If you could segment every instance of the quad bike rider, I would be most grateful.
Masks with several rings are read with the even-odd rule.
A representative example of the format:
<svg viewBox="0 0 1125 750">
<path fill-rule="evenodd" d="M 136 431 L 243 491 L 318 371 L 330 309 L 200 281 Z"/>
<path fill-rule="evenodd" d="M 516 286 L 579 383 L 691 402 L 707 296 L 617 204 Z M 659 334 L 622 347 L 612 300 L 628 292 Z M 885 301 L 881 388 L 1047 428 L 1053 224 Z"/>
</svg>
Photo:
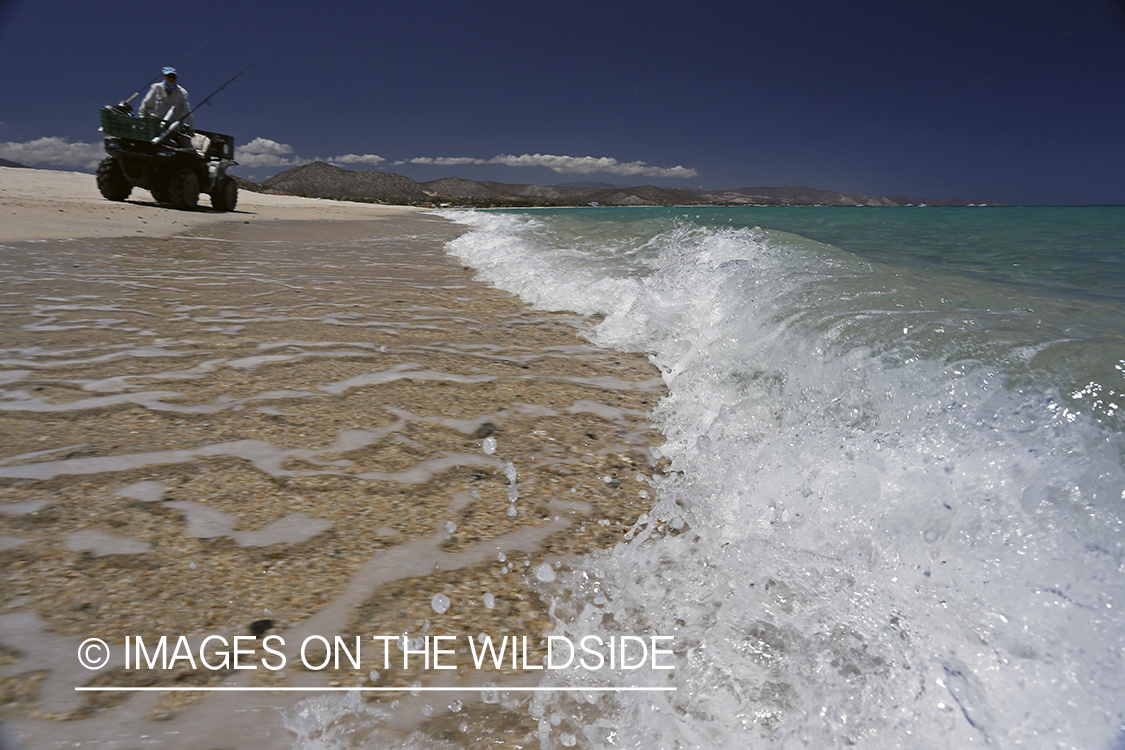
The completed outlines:
<svg viewBox="0 0 1125 750">
<path fill-rule="evenodd" d="M 234 138 L 229 135 L 192 129 L 193 111 L 187 103 L 187 92 L 177 86 L 175 68 L 164 68 L 164 82 L 152 85 L 138 115 L 134 116 L 130 102 L 138 93 L 117 105 L 106 106 L 101 111 L 101 131 L 106 136 L 104 146 L 109 156 L 100 163 L 97 172 L 97 186 L 107 200 L 124 201 L 135 187 L 146 188 L 157 202 L 171 204 L 176 208 L 190 210 L 196 208 L 201 191 L 208 193 L 215 210 L 230 211 L 236 207 L 238 190 L 235 180 L 225 172 L 238 163 L 234 161 Z M 235 79 L 237 75 L 201 102 L 202 106 Z M 159 116 L 146 116 L 150 111 Z"/>
</svg>

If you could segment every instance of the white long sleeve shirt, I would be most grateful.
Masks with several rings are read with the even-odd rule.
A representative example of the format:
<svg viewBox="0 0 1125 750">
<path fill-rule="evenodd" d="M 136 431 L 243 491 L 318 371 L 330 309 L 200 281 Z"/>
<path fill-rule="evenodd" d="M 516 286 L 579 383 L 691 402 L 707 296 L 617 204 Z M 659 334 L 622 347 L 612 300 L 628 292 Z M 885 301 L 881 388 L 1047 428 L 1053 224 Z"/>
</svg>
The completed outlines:
<svg viewBox="0 0 1125 750">
<path fill-rule="evenodd" d="M 183 87 L 178 85 L 170 91 L 165 86 L 163 82 L 157 82 L 151 86 L 140 106 L 139 115 L 162 118 L 172 121 L 184 119 L 183 127 L 187 131 L 191 131 L 194 127 L 194 117 L 188 101 L 188 93 Z"/>
</svg>

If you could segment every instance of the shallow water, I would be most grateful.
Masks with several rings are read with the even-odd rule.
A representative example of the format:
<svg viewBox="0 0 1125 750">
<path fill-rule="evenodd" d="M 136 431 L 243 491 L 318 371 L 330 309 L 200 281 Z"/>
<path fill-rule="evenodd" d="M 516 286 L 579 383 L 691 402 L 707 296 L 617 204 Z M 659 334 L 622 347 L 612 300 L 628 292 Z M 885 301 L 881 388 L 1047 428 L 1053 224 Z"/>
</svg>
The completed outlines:
<svg viewBox="0 0 1125 750">
<path fill-rule="evenodd" d="M 622 535 L 621 519 L 639 515 L 636 479 L 602 480 L 618 464 L 647 467 L 645 409 L 664 391 L 644 359 L 596 348 L 576 334 L 589 326 L 576 315 L 542 313 L 474 281 L 440 244 L 461 232 L 447 221 L 424 216 L 368 223 L 213 227 L 203 236 L 55 241 L 0 245 L 0 657 L 0 678 L 12 699 L 4 714 L 21 747 L 223 747 L 236 735 L 239 748 L 273 748 L 340 735 L 346 720 L 323 728 L 313 718 L 345 715 L 354 701 L 335 692 L 305 704 L 298 693 L 93 695 L 74 691 L 79 686 L 129 684 L 250 688 L 264 680 L 299 688 L 351 686 L 388 690 L 433 677 L 378 667 L 301 670 L 294 652 L 305 637 L 393 634 L 409 643 L 425 632 L 452 633 L 475 626 L 509 634 L 546 616 L 525 581 L 547 579 L 561 559 Z M 184 637 L 201 650 L 204 637 L 244 635 L 265 619 L 286 639 L 290 668 L 228 673 L 195 667 L 139 675 L 123 665 L 125 637 Z M 408 737 L 420 727 L 438 733 L 431 697 L 400 695 L 396 707 L 366 705 L 384 737 Z M 480 688 L 463 699 L 463 717 L 482 735 L 507 719 L 504 707 L 481 703 Z M 112 671 L 86 670 L 75 656 L 88 636 L 110 643 Z M 470 685 L 508 681 L 509 675 L 480 670 L 467 676 Z M 453 700 L 442 700 L 436 711 L 451 715 Z"/>
</svg>

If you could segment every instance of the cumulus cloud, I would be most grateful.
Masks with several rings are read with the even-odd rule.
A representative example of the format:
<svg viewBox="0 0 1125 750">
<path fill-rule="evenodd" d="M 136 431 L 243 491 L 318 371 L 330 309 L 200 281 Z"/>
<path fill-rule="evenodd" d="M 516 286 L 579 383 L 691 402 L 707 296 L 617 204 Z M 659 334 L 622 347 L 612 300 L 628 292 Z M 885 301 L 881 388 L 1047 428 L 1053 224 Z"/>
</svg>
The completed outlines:
<svg viewBox="0 0 1125 750">
<path fill-rule="evenodd" d="M 250 152 L 262 154 L 276 155 L 281 156 L 293 153 L 293 148 L 287 144 L 280 143 L 276 141 L 269 139 L 257 137 L 245 144 L 242 148 Z"/>
<path fill-rule="evenodd" d="M 535 153 L 518 155 L 503 154 L 487 159 L 468 157 L 418 157 L 393 162 L 394 165 L 411 164 L 446 166 L 498 164 L 514 167 L 545 167 L 561 174 L 611 174 L 625 177 L 688 178 L 697 176 L 697 170 L 680 166 L 667 168 L 651 166 L 642 161 L 622 162 L 610 157 L 579 157 Z M 30 141 L 0 143 L 0 157 L 30 166 L 44 166 L 93 170 L 105 155 L 101 143 L 71 142 L 61 137 L 47 137 Z M 243 166 L 250 168 L 267 168 L 290 167 L 308 163 L 316 159 L 298 156 L 290 145 L 266 138 L 257 137 L 236 148 L 235 159 Z M 323 158 L 326 162 L 340 166 L 377 165 L 387 161 L 377 154 L 348 154 Z"/>
<path fill-rule="evenodd" d="M 518 155 L 502 154 L 489 159 L 480 159 L 465 157 L 416 157 L 396 164 L 408 163 L 447 166 L 467 164 L 500 164 L 516 167 L 546 167 L 558 173 L 590 174 L 605 173 L 623 176 L 641 176 L 665 178 L 688 178 L 698 176 L 697 170 L 680 166 L 668 168 L 651 166 L 642 161 L 622 162 L 610 157 L 578 157 L 537 153 Z"/>
<path fill-rule="evenodd" d="M 697 175 L 696 170 L 679 166 L 669 168 L 653 167 L 642 161 L 624 163 L 610 157 L 579 157 L 538 154 L 514 156 L 505 154 L 493 158 L 490 162 L 514 166 L 545 166 L 558 173 L 572 173 L 583 174 L 606 173 L 624 176 L 643 176 L 669 178 L 676 177 L 693 177 Z"/>
<path fill-rule="evenodd" d="M 339 157 L 331 157 L 324 160 L 330 163 L 339 165 L 352 164 L 368 164 L 375 165 L 387 161 L 379 156 L 372 154 L 356 155 L 358 154 L 347 154 Z"/>
<path fill-rule="evenodd" d="M 24 142 L 8 142 L 0 143 L 0 157 L 12 161 L 29 166 L 43 166 L 85 169 L 95 169 L 100 161 L 106 156 L 101 143 L 94 144 L 81 142 L 72 142 L 60 137 L 46 137 Z"/>
<path fill-rule="evenodd" d="M 235 159 L 241 165 L 249 167 L 267 167 L 294 166 L 303 162 L 292 156 L 293 150 L 291 146 L 269 139 L 258 137 L 239 147 L 236 146 Z"/>
<path fill-rule="evenodd" d="M 491 162 L 487 160 L 466 157 L 418 157 L 407 160 L 398 161 L 393 164 L 398 165 L 406 163 L 445 166 L 454 166 L 468 164 L 486 164 Z"/>
<path fill-rule="evenodd" d="M 314 158 L 305 158 L 295 154 L 294 149 L 289 145 L 265 138 L 258 137 L 237 148 L 235 158 L 242 166 L 267 168 L 296 166 L 318 160 Z M 376 165 L 385 161 L 383 157 L 372 154 L 349 154 L 327 157 L 319 160 L 338 165 Z"/>
</svg>

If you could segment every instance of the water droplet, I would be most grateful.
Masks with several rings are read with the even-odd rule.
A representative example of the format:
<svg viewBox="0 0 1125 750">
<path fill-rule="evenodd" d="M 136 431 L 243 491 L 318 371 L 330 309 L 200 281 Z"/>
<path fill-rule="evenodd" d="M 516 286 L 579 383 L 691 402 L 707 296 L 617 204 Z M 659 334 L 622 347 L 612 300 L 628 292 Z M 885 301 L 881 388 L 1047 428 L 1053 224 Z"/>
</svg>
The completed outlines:
<svg viewBox="0 0 1125 750">
<path fill-rule="evenodd" d="M 535 574 L 537 579 L 542 582 L 553 582 L 556 578 L 556 574 L 553 568 L 547 563 L 543 563 L 535 568 Z"/>
<path fill-rule="evenodd" d="M 483 440 L 482 446 L 483 452 L 487 455 L 491 455 L 497 450 L 497 440 L 492 437 L 488 437 Z"/>
<path fill-rule="evenodd" d="M 434 611 L 439 614 L 443 614 L 450 608 L 450 600 L 445 594 L 436 594 L 431 600 L 431 606 Z"/>
<path fill-rule="evenodd" d="M 483 601 L 485 608 L 490 610 L 495 607 L 495 599 L 494 595 L 490 593 L 485 593 L 483 599 Z"/>
<path fill-rule="evenodd" d="M 454 534 L 457 530 L 457 525 L 454 521 L 450 521 L 445 524 L 445 531 L 450 535 Z"/>
</svg>

